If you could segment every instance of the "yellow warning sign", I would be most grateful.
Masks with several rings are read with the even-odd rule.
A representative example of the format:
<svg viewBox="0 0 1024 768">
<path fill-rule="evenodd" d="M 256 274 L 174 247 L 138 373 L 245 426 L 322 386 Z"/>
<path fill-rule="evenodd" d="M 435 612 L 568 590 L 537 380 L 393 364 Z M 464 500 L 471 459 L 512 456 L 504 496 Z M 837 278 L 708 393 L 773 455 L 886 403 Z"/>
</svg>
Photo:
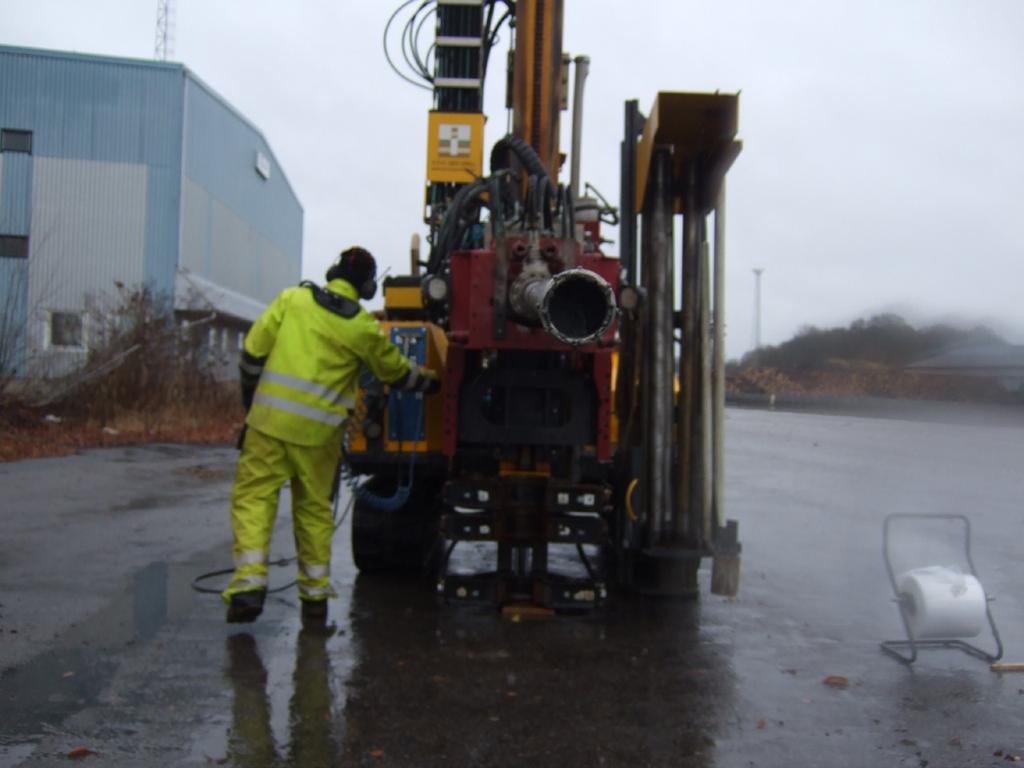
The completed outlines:
<svg viewBox="0 0 1024 768">
<path fill-rule="evenodd" d="M 468 183 L 483 175 L 483 145 L 484 115 L 480 113 L 462 113 L 430 112 L 428 123 L 428 149 L 427 178 L 429 182 L 456 183 Z"/>
</svg>

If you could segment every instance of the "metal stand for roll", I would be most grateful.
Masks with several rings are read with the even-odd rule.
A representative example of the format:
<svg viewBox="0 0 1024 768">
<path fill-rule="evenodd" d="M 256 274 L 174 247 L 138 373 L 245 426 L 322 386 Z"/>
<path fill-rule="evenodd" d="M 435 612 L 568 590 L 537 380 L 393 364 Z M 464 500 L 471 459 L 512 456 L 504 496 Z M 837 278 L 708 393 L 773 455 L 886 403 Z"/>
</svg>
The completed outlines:
<svg viewBox="0 0 1024 768">
<path fill-rule="evenodd" d="M 969 519 L 963 515 L 943 514 L 892 514 L 885 517 L 883 533 L 883 554 L 886 567 L 907 639 L 884 641 L 880 644 L 881 649 L 894 658 L 907 665 L 913 664 L 917 657 L 918 650 L 945 648 L 957 649 L 990 663 L 998 661 L 1003 656 L 1003 648 L 1000 636 L 990 609 L 991 598 L 986 595 L 986 615 L 996 646 L 995 654 L 991 654 L 976 646 L 959 639 L 931 639 L 919 640 L 914 638 L 910 626 L 906 597 L 900 594 L 892 565 L 890 554 L 890 529 L 892 521 L 901 519 L 918 520 L 944 520 L 961 521 L 964 529 L 964 550 L 970 575 L 978 577 L 971 555 L 971 527 Z M 900 652 L 909 648 L 909 655 Z"/>
</svg>

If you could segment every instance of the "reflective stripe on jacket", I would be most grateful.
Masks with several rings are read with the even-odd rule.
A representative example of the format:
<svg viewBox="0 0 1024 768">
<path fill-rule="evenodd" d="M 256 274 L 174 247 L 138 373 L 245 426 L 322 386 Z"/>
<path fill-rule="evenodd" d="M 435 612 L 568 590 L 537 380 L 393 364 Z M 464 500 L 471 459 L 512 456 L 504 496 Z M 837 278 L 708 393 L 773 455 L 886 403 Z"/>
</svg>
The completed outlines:
<svg viewBox="0 0 1024 768">
<path fill-rule="evenodd" d="M 357 400 L 359 368 L 365 364 L 377 378 L 386 383 L 404 382 L 414 367 L 385 336 L 376 319 L 363 308 L 352 318 L 345 318 L 317 305 L 309 288 L 299 286 L 284 290 L 255 322 L 245 338 L 242 374 L 259 377 L 247 422 L 249 426 L 278 439 L 299 445 L 322 445 L 339 436 L 341 424 Z M 336 279 L 327 284 L 326 289 L 355 301 L 359 300 L 356 289 L 345 280 Z"/>
</svg>

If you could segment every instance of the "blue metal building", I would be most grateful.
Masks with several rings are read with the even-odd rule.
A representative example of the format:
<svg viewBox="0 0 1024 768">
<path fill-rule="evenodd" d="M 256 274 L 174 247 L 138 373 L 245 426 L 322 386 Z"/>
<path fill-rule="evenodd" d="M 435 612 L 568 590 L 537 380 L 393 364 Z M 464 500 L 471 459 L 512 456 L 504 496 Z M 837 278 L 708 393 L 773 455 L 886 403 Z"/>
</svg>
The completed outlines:
<svg viewBox="0 0 1024 768">
<path fill-rule="evenodd" d="M 303 213 L 298 199 L 260 131 L 183 65 L 0 46 L 0 348 L 0 359 L 29 376 L 66 371 L 84 358 L 89 344 L 88 305 L 112 294 L 116 285 L 145 286 L 172 300 L 184 318 L 204 316 L 209 343 L 226 362 L 236 356 L 242 330 L 282 288 L 300 279 Z"/>
</svg>

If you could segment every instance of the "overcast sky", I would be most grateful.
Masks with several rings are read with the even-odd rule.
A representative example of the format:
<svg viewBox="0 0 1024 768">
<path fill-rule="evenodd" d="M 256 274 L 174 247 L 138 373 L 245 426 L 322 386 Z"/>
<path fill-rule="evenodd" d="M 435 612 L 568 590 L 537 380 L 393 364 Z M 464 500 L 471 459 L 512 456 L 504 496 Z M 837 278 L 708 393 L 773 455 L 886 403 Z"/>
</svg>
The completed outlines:
<svg viewBox="0 0 1024 768">
<path fill-rule="evenodd" d="M 899 311 L 917 323 L 946 319 L 991 323 L 1018 343 L 1024 340 L 1024 3 L 1019 0 L 879 0 L 776 2 L 649 0 L 566 0 L 565 50 L 592 57 L 586 97 L 582 175 L 617 203 L 623 100 L 637 97 L 645 113 L 658 90 L 740 90 L 740 133 L 745 149 L 728 177 L 728 353 L 735 357 L 751 347 L 753 326 L 753 267 L 763 267 L 763 336 L 765 343 L 780 343 L 806 323 L 825 327 L 882 311 Z M 409 239 L 421 226 L 428 94 L 402 82 L 388 68 L 380 48 L 383 27 L 399 0 L 175 0 L 174 59 L 182 61 L 262 129 L 305 209 L 304 276 L 318 278 L 341 247 L 361 242 L 396 272 L 405 271 Z M 144 58 L 153 56 L 157 0 L 0 0 L 0 43 Z M 503 74 L 493 65 L 488 82 L 488 146 L 505 131 Z"/>
</svg>

